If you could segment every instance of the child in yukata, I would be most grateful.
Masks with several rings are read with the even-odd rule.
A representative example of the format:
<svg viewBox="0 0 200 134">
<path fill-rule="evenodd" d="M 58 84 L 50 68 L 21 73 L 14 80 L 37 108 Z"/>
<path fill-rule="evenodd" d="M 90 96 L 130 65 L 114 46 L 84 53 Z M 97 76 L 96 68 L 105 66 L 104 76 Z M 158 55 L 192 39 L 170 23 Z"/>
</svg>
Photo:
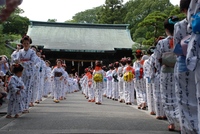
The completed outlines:
<svg viewBox="0 0 200 134">
<path fill-rule="evenodd" d="M 9 99 L 8 105 L 7 114 L 6 118 L 12 118 L 12 115 L 16 115 L 13 117 L 17 118 L 19 117 L 19 113 L 23 112 L 24 109 L 23 104 L 23 93 L 25 88 L 24 84 L 21 79 L 22 74 L 24 67 L 23 69 L 22 65 L 18 64 L 14 64 L 12 70 L 13 74 L 14 74 L 11 78 L 8 84 L 8 101 Z"/>
</svg>

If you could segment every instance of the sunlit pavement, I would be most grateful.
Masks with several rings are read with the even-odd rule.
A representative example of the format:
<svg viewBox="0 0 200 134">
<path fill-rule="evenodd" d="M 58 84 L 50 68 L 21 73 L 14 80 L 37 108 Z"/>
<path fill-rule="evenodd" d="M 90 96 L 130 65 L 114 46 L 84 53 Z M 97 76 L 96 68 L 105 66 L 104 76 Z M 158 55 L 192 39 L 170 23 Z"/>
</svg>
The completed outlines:
<svg viewBox="0 0 200 134">
<path fill-rule="evenodd" d="M 18 118 L 6 119 L 5 116 L 0 118 L 0 134 L 37 134 L 74 133 L 116 133 L 123 134 L 121 133 L 140 134 L 166 134 L 179 133 L 177 132 L 169 132 L 167 128 L 168 124 L 167 121 L 160 120 L 156 120 L 154 116 L 149 115 L 147 111 L 142 110 L 138 110 L 136 106 L 128 106 L 123 103 L 120 103 L 103 97 L 103 101 L 102 105 L 97 105 L 91 102 L 87 102 L 84 96 L 79 92 L 75 92 L 77 93 L 67 94 L 67 99 L 62 101 L 59 103 L 54 103 L 50 97 L 41 102 L 30 109 L 30 113 L 23 114 Z"/>
</svg>

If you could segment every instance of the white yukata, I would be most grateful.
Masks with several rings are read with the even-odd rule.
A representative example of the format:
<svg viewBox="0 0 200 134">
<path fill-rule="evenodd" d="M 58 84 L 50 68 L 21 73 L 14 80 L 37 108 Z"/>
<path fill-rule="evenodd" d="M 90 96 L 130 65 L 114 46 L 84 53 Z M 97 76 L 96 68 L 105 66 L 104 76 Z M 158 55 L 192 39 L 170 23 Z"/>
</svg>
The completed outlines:
<svg viewBox="0 0 200 134">
<path fill-rule="evenodd" d="M 56 67 L 52 70 L 51 74 L 54 78 L 54 100 L 59 100 L 61 96 L 62 92 L 64 78 L 65 72 L 63 68 L 61 66 L 60 68 Z M 60 80 L 61 76 L 63 76 L 63 77 L 62 81 L 61 78 Z"/>
<path fill-rule="evenodd" d="M 117 74 L 118 72 L 118 81 L 119 79 L 118 85 L 119 99 L 119 100 L 121 103 L 124 99 L 124 93 L 123 82 L 124 84 L 123 75 L 123 70 L 124 66 L 120 66 L 118 69 Z"/>
<path fill-rule="evenodd" d="M 81 77 L 79 82 L 82 92 L 83 95 L 83 80 L 84 76 L 82 78 Z"/>
<path fill-rule="evenodd" d="M 89 71 L 86 75 L 87 75 L 87 79 L 86 82 L 87 80 L 86 84 L 87 82 L 86 87 L 88 91 L 88 95 L 89 99 L 88 97 L 89 101 L 93 101 L 95 97 L 94 89 L 92 83 L 92 75 Z M 88 74 L 89 73 L 91 74 Z"/>
<path fill-rule="evenodd" d="M 65 94 L 69 93 L 68 78 L 64 78 L 64 86 Z"/>
<path fill-rule="evenodd" d="M 8 84 L 8 94 L 7 99 L 8 97 L 9 102 L 8 102 L 7 115 L 15 115 L 20 113 L 24 111 L 24 104 L 23 100 L 24 94 L 26 92 L 22 91 L 26 89 L 25 88 L 24 84 L 21 79 L 21 78 L 15 75 L 13 76 L 12 76 Z M 17 94 L 17 92 L 18 91 L 21 93 Z M 21 87 L 24 87 L 24 89 L 21 89 Z"/>
<path fill-rule="evenodd" d="M 103 88 L 104 86 L 103 90 L 103 94 L 106 98 L 107 88 L 107 84 L 106 71 L 103 70 L 104 73 L 103 78 L 104 78 L 103 81 Z"/>
<path fill-rule="evenodd" d="M 154 53 L 153 55 L 152 53 L 150 62 L 151 68 L 154 70 L 150 72 L 151 80 L 153 81 L 152 85 L 153 83 L 153 91 L 154 103 L 155 107 L 156 117 L 163 117 L 165 116 L 163 106 L 163 104 L 161 100 L 161 96 L 160 81 L 160 63 L 159 65 L 158 61 L 156 65 L 155 62 L 156 59 Z"/>
<path fill-rule="evenodd" d="M 81 81 L 82 81 L 82 88 L 83 94 L 86 96 L 84 97 L 88 97 L 88 93 L 87 82 L 87 76 L 85 74 L 84 76 Z"/>
<path fill-rule="evenodd" d="M 101 82 L 97 82 L 93 81 L 93 86 L 95 93 L 95 102 L 98 103 L 102 103 L 102 95 L 103 91 L 102 93 L 103 85 L 103 78 L 102 80 Z M 102 69 L 97 71 L 95 69 L 93 72 L 93 78 L 95 74 L 101 74 L 102 76 L 103 77 L 104 72 Z"/>
<path fill-rule="evenodd" d="M 73 84 L 72 88 L 74 90 L 71 92 L 75 92 L 77 88 L 76 85 L 77 87 L 76 83 L 77 81 L 73 78 L 72 77 Z"/>
<path fill-rule="evenodd" d="M 164 65 L 162 65 L 160 73 L 160 80 L 161 98 L 164 107 L 164 111 L 167 118 L 169 122 L 169 124 L 178 124 L 179 122 L 179 113 L 178 108 L 177 101 L 175 93 L 175 86 L 174 73 L 173 68 L 169 68 L 173 71 L 172 72 L 166 73 L 162 72 L 164 68 Z M 169 36 L 168 37 L 164 39 L 159 41 L 154 52 L 156 59 L 156 61 L 159 61 L 161 58 L 163 53 L 172 51 L 170 48 L 170 40 L 174 37 Z M 158 62 L 154 64 L 159 64 L 158 67 L 161 64 Z"/>
<path fill-rule="evenodd" d="M 33 102 L 37 101 L 38 91 L 39 93 L 40 81 L 40 71 L 39 73 L 40 67 L 40 59 L 38 56 L 36 59 L 37 62 L 38 63 L 33 66 L 34 70 L 33 79 L 33 88 L 31 98 L 31 102 Z"/>
<path fill-rule="evenodd" d="M 45 75 L 46 65 L 43 59 L 41 59 L 40 73 L 40 90 L 38 91 L 41 91 L 40 95 L 40 99 L 41 101 L 44 94 L 44 85 Z"/>
<path fill-rule="evenodd" d="M 136 93 L 137 105 L 140 106 L 143 104 L 145 104 L 147 102 L 146 97 L 146 93 L 145 80 L 143 78 L 143 72 L 140 71 L 143 70 L 143 66 L 141 62 L 141 60 L 139 61 L 135 61 L 133 65 L 133 68 L 135 72 L 134 87 L 136 91 Z"/>
<path fill-rule="evenodd" d="M 75 91 L 77 91 L 79 90 L 78 79 L 76 78 L 74 78 L 74 81 L 75 85 L 74 83 Z"/>
<path fill-rule="evenodd" d="M 107 98 L 110 98 L 111 100 L 112 96 L 112 81 L 113 77 L 112 76 L 112 70 L 110 70 L 106 72 L 107 84 L 107 93 L 106 94 Z"/>
<path fill-rule="evenodd" d="M 154 112 L 155 114 L 155 106 L 153 92 L 153 84 L 154 82 L 152 78 L 151 73 L 155 71 L 153 67 L 152 69 L 151 62 L 152 58 L 150 55 L 149 59 L 145 60 L 144 63 L 143 67 L 144 69 L 144 78 L 146 81 L 146 89 L 147 99 L 148 111 L 150 112 Z"/>
<path fill-rule="evenodd" d="M 44 96 L 48 96 L 46 95 L 50 94 L 48 93 L 52 91 L 51 87 L 52 89 L 51 82 L 51 68 L 50 67 L 46 67 L 45 70 L 45 74 L 44 87 L 44 91 L 43 92 Z"/>
<path fill-rule="evenodd" d="M 123 86 L 124 89 L 124 99 L 126 104 L 129 104 L 127 103 L 132 104 L 134 101 L 134 84 L 133 79 L 129 81 L 125 81 L 125 79 L 123 84 L 124 88 Z M 123 79 L 124 77 L 124 76 L 126 72 L 130 72 L 133 73 L 133 68 L 129 65 L 127 65 L 127 66 L 123 68 Z"/>
<path fill-rule="evenodd" d="M 61 92 L 60 97 L 64 99 L 66 95 L 66 88 L 65 86 L 66 84 L 65 85 L 66 81 L 69 77 L 68 73 L 65 71 L 63 80 L 62 81 L 62 88 Z"/>
<path fill-rule="evenodd" d="M 11 55 L 11 65 L 15 62 L 13 61 L 19 57 L 19 51 L 15 50 L 17 51 L 14 51 Z"/>
<path fill-rule="evenodd" d="M 197 110 L 198 116 L 197 114 L 198 120 L 198 133 L 200 133 L 200 82 L 199 84 L 200 78 L 200 64 L 199 60 L 200 54 L 200 35 L 199 33 L 197 34 L 192 31 L 191 24 L 192 20 L 192 16 L 200 12 L 200 0 L 191 0 L 190 5 L 188 11 L 187 19 L 188 21 L 188 29 L 187 29 L 190 34 L 191 32 L 191 37 L 189 42 L 188 45 L 186 59 L 186 63 L 189 70 L 194 71 L 195 77 L 195 82 L 197 93 L 196 92 L 197 100 L 197 104 L 198 112 Z M 197 24 L 199 24 L 198 22 Z"/>
<path fill-rule="evenodd" d="M 69 93 L 72 93 L 73 91 L 73 78 L 71 77 L 70 76 L 68 80 L 69 86 Z"/>
<path fill-rule="evenodd" d="M 14 60 L 19 60 L 23 66 L 24 68 L 22 76 L 22 80 L 24 83 L 26 87 L 25 92 L 26 95 L 25 96 L 24 102 L 25 106 L 25 110 L 28 110 L 30 102 L 31 102 L 34 80 L 34 67 L 33 67 L 36 63 L 37 65 L 37 56 L 35 52 L 31 49 L 29 49 L 26 51 L 23 49 L 22 48 L 19 52 L 19 57 L 16 59 Z"/>
<path fill-rule="evenodd" d="M 176 75 L 175 75 L 177 87 L 176 85 L 176 94 L 178 102 L 179 111 L 180 117 L 180 121 L 181 133 L 184 134 L 188 134 L 186 133 L 193 134 L 194 134 L 198 132 L 198 128 L 197 109 L 196 89 L 195 82 L 195 77 L 194 72 L 188 70 L 186 66 L 186 56 L 182 55 L 178 55 L 176 65 Z M 175 24 L 174 37 L 174 44 L 176 45 L 180 44 L 182 39 L 189 34 L 187 32 L 187 27 L 188 23 L 186 19 L 183 20 Z"/>
<path fill-rule="evenodd" d="M 113 79 L 112 80 L 112 95 L 113 93 L 112 98 L 113 100 L 117 100 L 118 102 L 119 96 L 119 91 L 118 87 L 119 89 L 118 84 L 119 81 L 118 76 L 118 68 L 115 68 L 112 72 Z"/>
</svg>

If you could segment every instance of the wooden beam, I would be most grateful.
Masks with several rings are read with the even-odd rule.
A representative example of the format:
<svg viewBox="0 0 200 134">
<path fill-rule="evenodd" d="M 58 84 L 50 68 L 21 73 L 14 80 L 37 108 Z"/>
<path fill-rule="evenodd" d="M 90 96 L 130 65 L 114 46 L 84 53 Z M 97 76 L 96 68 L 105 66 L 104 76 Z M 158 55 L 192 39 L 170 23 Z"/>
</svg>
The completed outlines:
<svg viewBox="0 0 200 134">
<path fill-rule="evenodd" d="M 82 62 L 95 62 L 97 60 L 85 60 L 73 59 L 61 59 L 67 61 Z"/>
</svg>

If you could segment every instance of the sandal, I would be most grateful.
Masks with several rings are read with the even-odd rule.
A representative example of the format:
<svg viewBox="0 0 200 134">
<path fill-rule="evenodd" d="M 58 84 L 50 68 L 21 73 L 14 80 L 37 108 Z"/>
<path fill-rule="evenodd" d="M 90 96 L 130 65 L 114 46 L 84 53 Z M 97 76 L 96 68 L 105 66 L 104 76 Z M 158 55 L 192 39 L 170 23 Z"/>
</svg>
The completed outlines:
<svg viewBox="0 0 200 134">
<path fill-rule="evenodd" d="M 17 113 L 14 117 L 14 118 L 18 118 L 19 116 Z"/>
<path fill-rule="evenodd" d="M 167 120 L 167 117 L 166 116 L 162 116 L 162 120 Z"/>
<path fill-rule="evenodd" d="M 25 110 L 21 113 L 26 114 L 24 113 L 29 113 L 29 110 Z"/>
<path fill-rule="evenodd" d="M 146 110 L 146 107 L 143 107 L 140 109 L 145 110 Z"/>
<path fill-rule="evenodd" d="M 39 104 L 39 101 L 35 101 L 35 103 Z"/>
<path fill-rule="evenodd" d="M 55 103 L 59 103 L 59 100 L 54 100 Z"/>
<path fill-rule="evenodd" d="M 153 112 L 150 112 L 150 115 L 156 115 L 155 112 L 151 111 Z"/>
<path fill-rule="evenodd" d="M 29 107 L 34 107 L 33 103 L 31 102 L 29 105 Z"/>
<path fill-rule="evenodd" d="M 12 118 L 12 116 L 11 115 L 7 115 L 6 118 Z"/>
<path fill-rule="evenodd" d="M 161 120 L 162 120 L 162 117 L 161 116 L 157 116 L 156 119 Z"/>
<path fill-rule="evenodd" d="M 175 128 L 174 124 L 170 124 L 168 127 L 169 132 L 170 131 L 174 131 L 175 129 Z"/>
</svg>

